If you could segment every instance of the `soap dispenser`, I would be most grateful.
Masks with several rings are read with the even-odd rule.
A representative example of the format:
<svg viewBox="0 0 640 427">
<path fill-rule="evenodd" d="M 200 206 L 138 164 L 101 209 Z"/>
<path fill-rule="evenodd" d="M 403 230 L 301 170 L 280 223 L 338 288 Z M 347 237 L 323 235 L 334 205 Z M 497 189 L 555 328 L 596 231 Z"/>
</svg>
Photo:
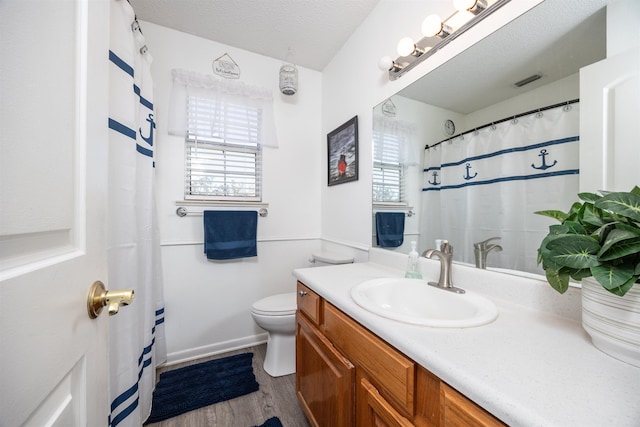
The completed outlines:
<svg viewBox="0 0 640 427">
<path fill-rule="evenodd" d="M 411 250 L 408 256 L 408 261 L 405 276 L 405 278 L 409 278 L 422 279 L 422 276 L 418 269 L 418 261 L 419 255 L 416 249 L 416 241 L 411 241 Z"/>
</svg>

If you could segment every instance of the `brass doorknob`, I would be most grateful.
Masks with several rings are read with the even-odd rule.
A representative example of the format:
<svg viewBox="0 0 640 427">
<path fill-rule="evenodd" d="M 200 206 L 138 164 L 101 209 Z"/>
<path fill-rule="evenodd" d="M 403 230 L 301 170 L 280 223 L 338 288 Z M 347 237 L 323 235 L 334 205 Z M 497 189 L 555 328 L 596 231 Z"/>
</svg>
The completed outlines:
<svg viewBox="0 0 640 427">
<path fill-rule="evenodd" d="M 108 308 L 108 312 L 109 316 L 117 314 L 120 306 L 130 305 L 134 298 L 134 290 L 107 291 L 104 285 L 100 280 L 93 283 L 90 289 L 87 301 L 87 308 L 89 316 L 92 319 L 97 318 L 100 314 L 106 305 Z"/>
</svg>

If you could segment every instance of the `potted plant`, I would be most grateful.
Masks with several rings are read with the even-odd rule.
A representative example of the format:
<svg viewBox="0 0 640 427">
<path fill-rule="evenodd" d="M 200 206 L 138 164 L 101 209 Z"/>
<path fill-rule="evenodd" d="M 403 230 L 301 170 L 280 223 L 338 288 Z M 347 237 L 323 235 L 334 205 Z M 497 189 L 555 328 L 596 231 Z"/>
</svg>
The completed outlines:
<svg viewBox="0 0 640 427">
<path fill-rule="evenodd" d="M 577 194 L 581 201 L 573 204 L 567 213 L 555 210 L 539 211 L 534 213 L 557 219 L 560 223 L 549 227 L 549 233 L 543 240 L 538 251 L 538 262 L 542 263 L 548 283 L 561 294 L 567 291 L 570 279 L 583 281 L 583 325 L 597 347 L 614 356 L 640 367 L 640 285 L 636 286 L 640 275 L 640 188 L 636 186 L 629 192 L 605 192 L 601 195 L 590 193 Z M 611 346 L 622 348 L 612 350 L 624 355 L 612 354 Z"/>
</svg>

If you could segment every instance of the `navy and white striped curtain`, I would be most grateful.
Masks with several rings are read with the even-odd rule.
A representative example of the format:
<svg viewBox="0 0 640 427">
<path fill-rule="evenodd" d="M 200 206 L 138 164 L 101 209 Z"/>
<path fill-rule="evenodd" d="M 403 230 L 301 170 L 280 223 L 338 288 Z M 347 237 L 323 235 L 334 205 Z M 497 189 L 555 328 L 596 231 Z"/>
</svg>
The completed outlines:
<svg viewBox="0 0 640 427">
<path fill-rule="evenodd" d="M 155 386 L 155 366 L 166 359 L 166 347 L 164 337 L 164 308 L 159 236 L 156 217 L 154 190 L 155 119 L 153 101 L 153 85 L 150 72 L 152 58 L 146 51 L 146 47 L 132 8 L 126 0 L 110 0 L 109 93 L 109 192 L 108 196 L 109 264 L 109 289 L 134 289 L 135 295 L 133 303 L 121 309 L 117 315 L 109 318 L 110 402 L 109 426 L 141 426 L 150 413 L 153 390 Z"/>
<path fill-rule="evenodd" d="M 579 152 L 579 104 L 575 103 L 522 117 L 478 130 L 426 150 L 423 183 L 423 195 L 420 248 L 434 247 L 434 239 L 448 239 L 454 247 L 454 259 L 474 264 L 473 243 L 497 236 L 501 237 L 502 252 L 493 252 L 488 256 L 487 266 L 539 273 L 543 270 L 537 266 L 537 248 L 548 230 L 549 220 L 532 213 L 539 210 L 568 208 L 578 192 Z"/>
</svg>

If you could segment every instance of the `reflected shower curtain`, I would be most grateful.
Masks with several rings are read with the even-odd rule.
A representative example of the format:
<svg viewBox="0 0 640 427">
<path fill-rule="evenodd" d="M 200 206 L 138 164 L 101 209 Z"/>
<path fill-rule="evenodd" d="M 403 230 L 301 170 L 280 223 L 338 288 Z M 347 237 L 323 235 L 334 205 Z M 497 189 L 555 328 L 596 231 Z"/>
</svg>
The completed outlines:
<svg viewBox="0 0 640 427">
<path fill-rule="evenodd" d="M 121 308 L 117 315 L 109 318 L 109 361 L 110 426 L 140 426 L 149 415 L 155 381 L 155 366 L 166 359 L 166 348 L 164 338 L 164 309 L 159 240 L 154 199 L 154 134 L 155 128 L 153 104 L 152 83 L 150 72 L 151 58 L 148 54 L 132 8 L 126 0 L 111 0 L 110 21 L 109 70 L 110 97 L 109 114 L 109 202 L 108 219 L 109 241 L 109 289 L 134 289 L 135 295 L 132 305 Z"/>
<path fill-rule="evenodd" d="M 540 210 L 569 208 L 572 202 L 577 200 L 579 163 L 579 106 L 577 103 L 536 113 L 474 131 L 426 150 L 423 183 L 423 194 L 420 248 L 433 248 L 435 239 L 448 239 L 454 248 L 454 259 L 475 264 L 473 244 L 494 237 L 502 237 L 497 243 L 503 247 L 503 252 L 490 252 L 487 258 L 487 266 L 525 271 L 543 274 L 543 270 L 537 266 L 537 248 L 547 232 L 551 220 L 532 213 Z"/>
</svg>

